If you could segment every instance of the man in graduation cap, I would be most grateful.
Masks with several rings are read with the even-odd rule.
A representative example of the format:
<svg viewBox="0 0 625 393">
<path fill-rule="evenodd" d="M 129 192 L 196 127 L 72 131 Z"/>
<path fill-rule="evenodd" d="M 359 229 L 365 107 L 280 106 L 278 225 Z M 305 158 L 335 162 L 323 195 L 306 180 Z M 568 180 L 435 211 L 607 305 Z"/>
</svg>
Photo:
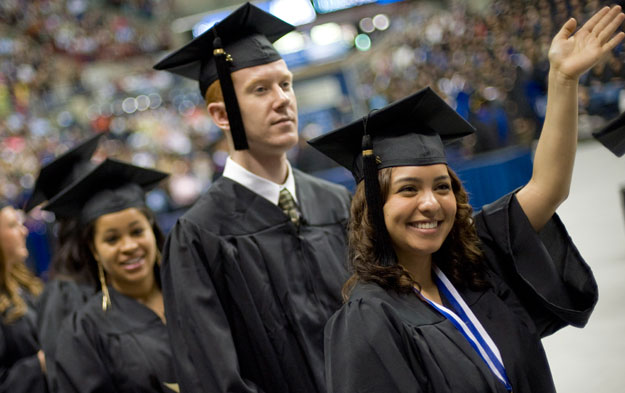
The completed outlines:
<svg viewBox="0 0 625 393">
<path fill-rule="evenodd" d="M 239 8 L 215 26 L 157 64 L 154 68 L 167 70 L 198 81 L 210 115 L 227 136 L 231 149 L 223 175 L 172 228 L 165 247 L 162 274 L 166 311 L 181 391 L 191 393 L 198 384 L 204 392 L 325 392 L 323 373 L 323 326 L 332 313 L 341 306 L 340 289 L 346 278 L 346 232 L 350 195 L 344 188 L 312 177 L 292 168 L 285 153 L 298 142 L 296 101 L 292 86 L 292 75 L 272 43 L 294 27 L 247 3 Z"/>
</svg>

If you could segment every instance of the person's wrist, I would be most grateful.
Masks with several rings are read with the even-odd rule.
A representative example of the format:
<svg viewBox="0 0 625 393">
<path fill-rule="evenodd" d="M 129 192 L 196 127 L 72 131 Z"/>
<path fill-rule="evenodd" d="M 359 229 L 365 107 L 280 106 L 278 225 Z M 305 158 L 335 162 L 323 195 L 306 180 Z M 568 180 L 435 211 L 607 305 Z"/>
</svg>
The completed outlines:
<svg viewBox="0 0 625 393">
<path fill-rule="evenodd" d="M 579 83 L 579 76 L 572 76 L 562 72 L 562 71 L 555 69 L 550 69 L 548 78 L 549 78 L 549 86 L 556 84 L 563 87 L 567 87 L 576 88 Z"/>
</svg>

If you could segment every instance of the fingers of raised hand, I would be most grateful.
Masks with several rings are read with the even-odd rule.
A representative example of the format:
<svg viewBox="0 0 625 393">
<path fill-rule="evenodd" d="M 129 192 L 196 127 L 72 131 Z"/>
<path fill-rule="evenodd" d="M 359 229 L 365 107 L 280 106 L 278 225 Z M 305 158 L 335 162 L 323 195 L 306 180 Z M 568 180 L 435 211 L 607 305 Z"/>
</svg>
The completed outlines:
<svg viewBox="0 0 625 393">
<path fill-rule="evenodd" d="M 625 14 L 620 12 L 620 6 L 614 16 L 611 11 L 608 16 L 612 16 L 611 18 L 603 18 L 608 19 L 601 29 L 602 30 L 597 31 L 597 37 L 602 44 L 611 39 L 614 33 L 621 25 L 625 19 Z M 594 34 L 599 28 L 599 24 L 593 31 Z"/>
<path fill-rule="evenodd" d="M 591 35 L 596 36 L 601 35 L 614 20 L 620 14 L 621 8 L 620 6 L 615 6 L 609 9 L 604 8 L 598 12 L 585 24 L 584 29 L 588 26 L 587 30 Z M 597 19 L 594 17 L 601 15 L 601 17 Z"/>
<path fill-rule="evenodd" d="M 597 12 L 586 22 L 582 28 L 582 30 L 584 30 L 588 32 L 592 32 L 594 29 L 602 19 L 605 16 L 610 12 L 610 7 L 606 6 Z"/>
<path fill-rule="evenodd" d="M 614 49 L 625 37 L 625 32 L 619 32 L 609 41 L 605 44 L 604 43 L 604 48 L 606 51 L 610 51 Z"/>
</svg>

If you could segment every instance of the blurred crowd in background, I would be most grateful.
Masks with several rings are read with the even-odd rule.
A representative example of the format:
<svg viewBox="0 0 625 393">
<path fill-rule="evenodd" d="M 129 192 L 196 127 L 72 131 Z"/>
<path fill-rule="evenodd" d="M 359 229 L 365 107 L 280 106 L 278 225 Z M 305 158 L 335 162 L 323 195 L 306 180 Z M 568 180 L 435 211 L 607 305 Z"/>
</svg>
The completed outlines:
<svg viewBox="0 0 625 393">
<path fill-rule="evenodd" d="M 108 134 L 97 156 L 111 156 L 172 173 L 169 181 L 149 196 L 152 209 L 162 213 L 188 208 L 220 172 L 226 159 L 225 145 L 220 132 L 207 115 L 196 84 L 150 68 L 162 55 L 175 46 L 170 26 L 174 0 L 2 0 L 0 6 L 0 196 L 20 204 L 28 197 L 40 167 L 95 132 Z M 516 144 L 531 146 L 541 127 L 546 103 L 547 51 L 552 37 L 571 15 L 581 23 L 604 2 L 597 0 L 495 0 L 478 10 L 459 0 L 428 2 L 406 0 L 400 14 L 390 15 L 390 29 L 373 33 L 371 50 L 362 53 L 355 49 L 340 68 L 356 81 L 351 100 L 368 109 L 377 108 L 429 85 L 456 107 L 459 112 L 478 128 L 477 136 L 465 141 L 460 152 L 469 156 Z M 625 103 L 625 53 L 619 46 L 611 56 L 582 78 L 580 93 L 580 137 L 587 137 L 605 121 L 617 115 Z M 290 156 L 294 165 L 314 173 L 315 165 L 307 156 L 304 142 Z M 300 122 L 304 138 L 329 131 L 330 124 L 316 127 Z M 362 114 L 349 105 L 340 108 L 350 119 Z M 34 221 L 52 220 L 39 211 Z"/>
<path fill-rule="evenodd" d="M 374 107 L 403 97 L 421 87 L 430 85 L 443 96 L 467 119 L 478 129 L 475 140 L 469 141 L 468 153 L 480 153 L 513 144 L 528 144 L 537 138 L 546 111 L 546 90 L 548 70 L 548 49 L 553 37 L 568 18 L 575 17 L 580 24 L 602 5 L 601 1 L 562 0 L 500 1 L 493 2 L 480 13 L 472 12 L 463 1 L 454 1 L 445 9 L 417 6 L 407 15 L 394 20 L 379 50 L 362 62 L 358 70 L 360 94 Z M 607 120 L 618 115 L 623 99 L 621 92 L 625 86 L 625 52 L 619 46 L 610 57 L 582 77 L 580 91 L 580 135 L 585 138 Z"/>
</svg>

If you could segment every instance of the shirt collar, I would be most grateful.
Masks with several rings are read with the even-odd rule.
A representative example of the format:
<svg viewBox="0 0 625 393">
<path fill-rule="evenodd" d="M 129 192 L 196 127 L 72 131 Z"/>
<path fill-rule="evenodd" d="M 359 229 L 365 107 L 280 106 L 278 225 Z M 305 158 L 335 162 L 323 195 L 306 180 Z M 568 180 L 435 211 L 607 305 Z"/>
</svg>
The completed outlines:
<svg viewBox="0 0 625 393">
<path fill-rule="evenodd" d="M 266 199 L 275 205 L 278 205 L 280 191 L 285 188 L 289 191 L 297 203 L 295 184 L 293 173 L 290 163 L 287 160 L 288 175 L 286 181 L 282 184 L 278 184 L 254 174 L 228 157 L 225 164 L 222 176 L 230 179 L 242 185 Z"/>
</svg>

